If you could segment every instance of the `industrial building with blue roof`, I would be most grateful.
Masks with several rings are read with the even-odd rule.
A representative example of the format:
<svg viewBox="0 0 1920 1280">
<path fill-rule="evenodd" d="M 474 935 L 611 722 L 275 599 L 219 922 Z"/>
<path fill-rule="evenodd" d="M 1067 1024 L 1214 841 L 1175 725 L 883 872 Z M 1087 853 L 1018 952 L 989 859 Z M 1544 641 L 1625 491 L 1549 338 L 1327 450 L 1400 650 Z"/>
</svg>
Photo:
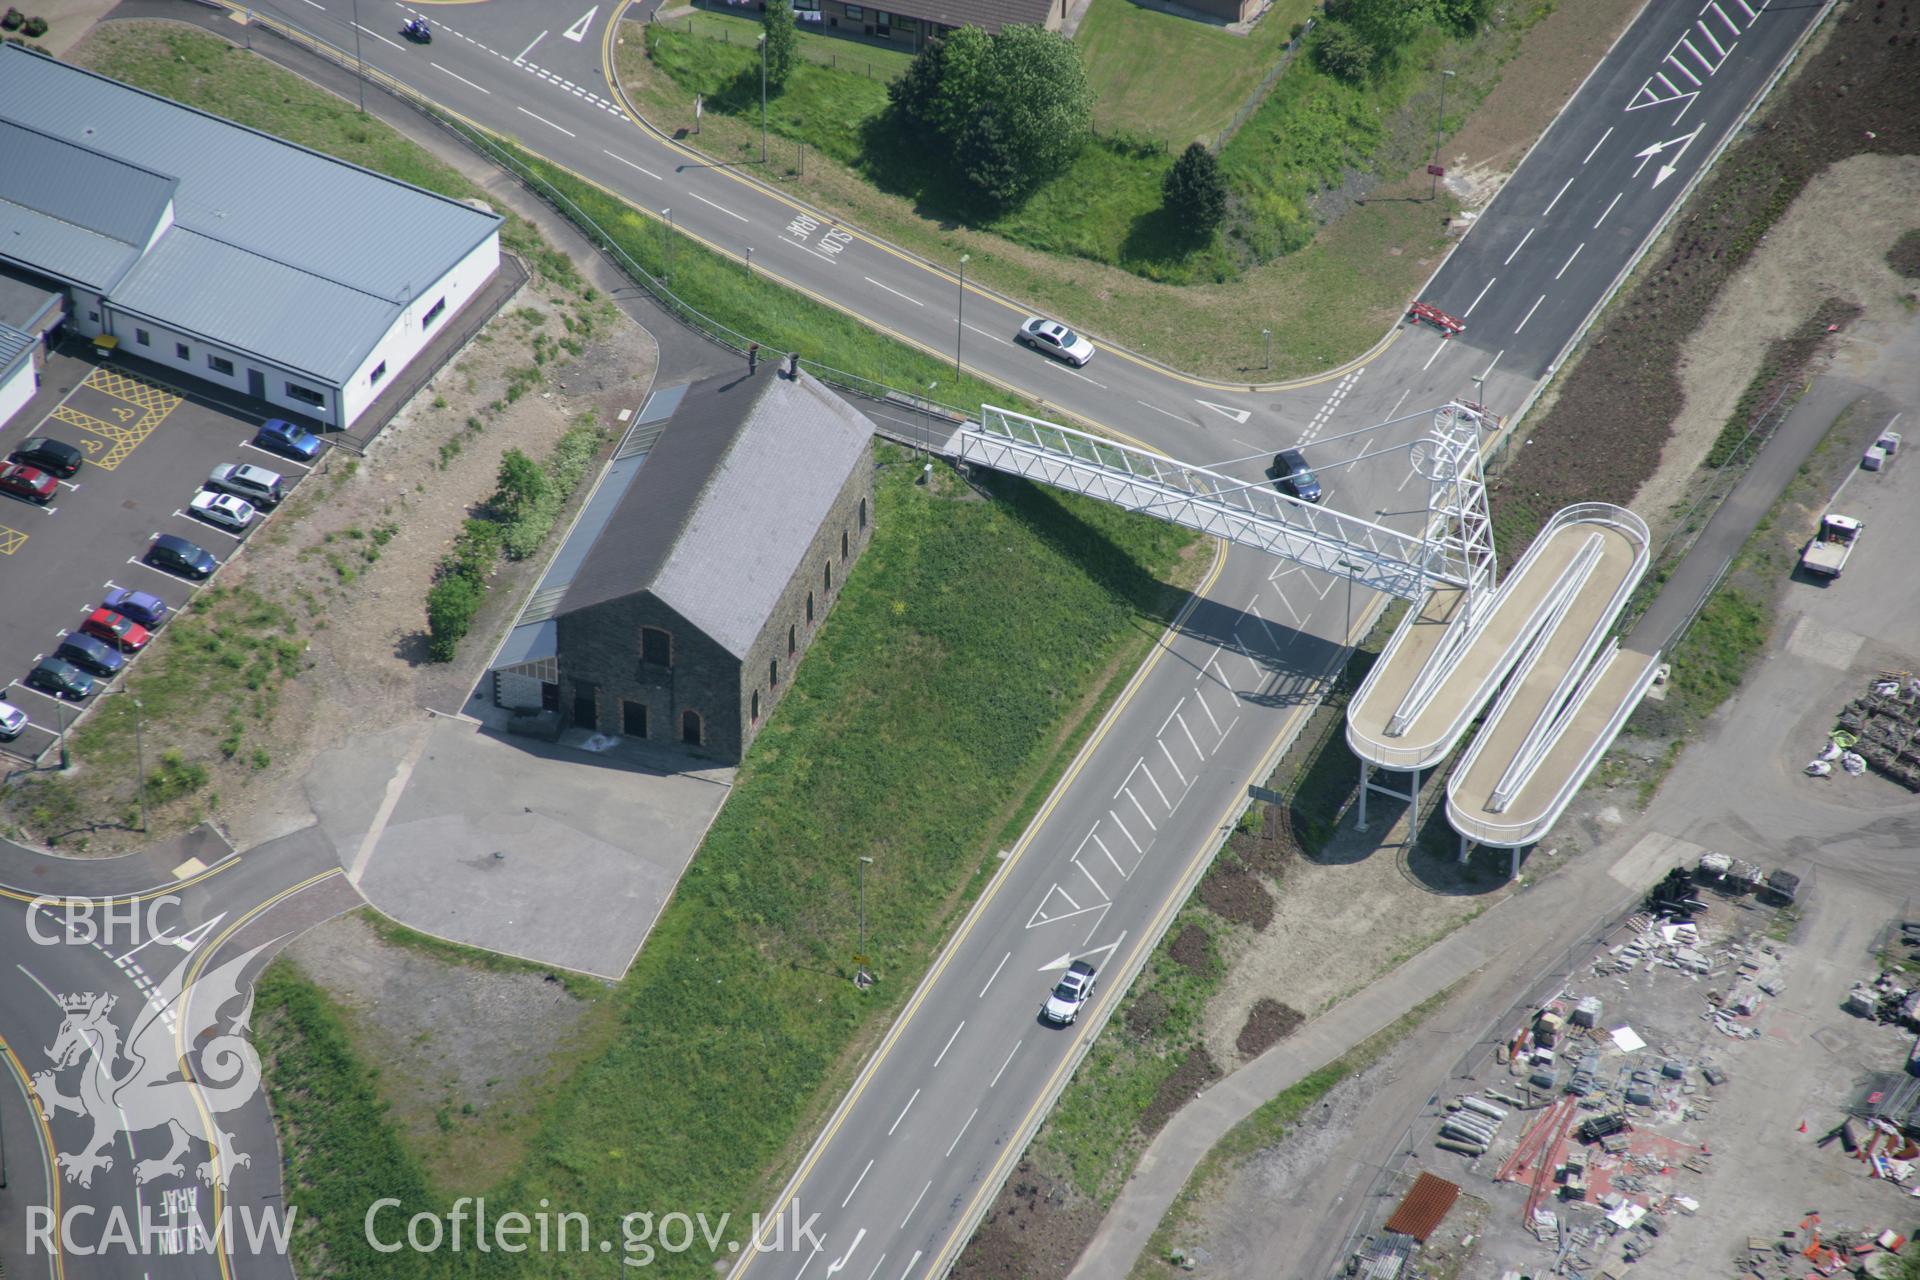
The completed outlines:
<svg viewBox="0 0 1920 1280">
<path fill-rule="evenodd" d="M 494 274 L 499 264 L 499 215 L 370 171 L 11 44 L 0 47 L 0 261 L 11 273 L 66 293 L 68 331 L 94 338 L 330 427 L 346 429 Z"/>
</svg>

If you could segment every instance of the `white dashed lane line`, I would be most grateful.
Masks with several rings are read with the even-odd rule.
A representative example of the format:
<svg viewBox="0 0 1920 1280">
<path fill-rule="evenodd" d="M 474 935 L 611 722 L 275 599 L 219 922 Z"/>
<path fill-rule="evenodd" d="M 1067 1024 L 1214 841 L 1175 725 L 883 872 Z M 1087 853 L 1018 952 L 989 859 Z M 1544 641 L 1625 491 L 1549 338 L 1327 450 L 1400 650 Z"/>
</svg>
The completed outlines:
<svg viewBox="0 0 1920 1280">
<path fill-rule="evenodd" d="M 636 170 L 651 178 L 662 180 L 660 175 L 634 162 L 609 151 L 603 149 L 603 153 L 611 158 Z"/>
<path fill-rule="evenodd" d="M 745 223 L 749 221 L 749 219 L 695 193 L 689 192 L 693 198 L 718 210 L 728 216 Z"/>
<path fill-rule="evenodd" d="M 448 75 L 452 78 L 484 94 L 490 95 L 491 91 L 464 77 L 444 67 L 436 62 L 431 64 L 437 69 Z"/>
<path fill-rule="evenodd" d="M 888 286 L 872 278 L 862 276 L 866 282 L 889 293 L 901 298 L 917 306 L 924 306 L 923 302 Z"/>
<path fill-rule="evenodd" d="M 516 109 L 534 119 L 571 137 L 577 137 L 575 133 L 522 107 L 517 107 Z"/>
</svg>

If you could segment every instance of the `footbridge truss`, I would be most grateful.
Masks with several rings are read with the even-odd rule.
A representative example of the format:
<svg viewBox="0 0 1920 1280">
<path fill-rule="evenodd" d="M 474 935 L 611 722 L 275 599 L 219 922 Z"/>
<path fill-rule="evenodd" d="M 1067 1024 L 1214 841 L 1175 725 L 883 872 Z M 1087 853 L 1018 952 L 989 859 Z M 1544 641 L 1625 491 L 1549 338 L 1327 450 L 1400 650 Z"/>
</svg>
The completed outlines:
<svg viewBox="0 0 1920 1280">
<path fill-rule="evenodd" d="M 1364 830 L 1369 791 L 1411 801 L 1411 831 L 1418 832 L 1421 774 L 1444 761 L 1496 694 L 1500 697 L 1449 781 L 1447 812 L 1465 859 L 1476 842 L 1515 849 L 1536 842 L 1551 828 L 1650 685 L 1660 656 L 1621 650 L 1610 631 L 1649 564 L 1649 531 L 1633 512 L 1605 503 L 1576 504 L 1555 515 L 1505 582 L 1500 583 L 1481 467 L 1482 414 L 1455 402 L 1375 426 L 1428 419 L 1425 437 L 1352 460 L 1403 452 L 1428 486 L 1425 518 L 1402 529 L 1302 501 L 1275 488 L 991 405 L 953 434 L 943 452 L 959 461 L 1021 476 L 1215 536 L 1408 601 L 1406 615 L 1349 706 L 1347 740 L 1362 764 L 1358 820 Z M 1410 791 L 1399 793 L 1373 779 L 1375 768 L 1410 774 Z"/>
</svg>

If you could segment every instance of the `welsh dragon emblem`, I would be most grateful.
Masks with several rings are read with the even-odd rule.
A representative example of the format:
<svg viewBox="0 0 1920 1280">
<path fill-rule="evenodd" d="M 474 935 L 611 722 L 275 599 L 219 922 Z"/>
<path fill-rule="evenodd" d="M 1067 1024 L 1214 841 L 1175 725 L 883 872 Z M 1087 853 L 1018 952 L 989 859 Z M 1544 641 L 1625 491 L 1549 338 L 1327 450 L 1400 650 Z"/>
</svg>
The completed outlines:
<svg viewBox="0 0 1920 1280">
<path fill-rule="evenodd" d="M 48 1055 L 53 1067 L 33 1075 L 33 1086 L 48 1121 L 67 1111 L 92 1121 L 92 1134 L 77 1150 L 60 1152 L 57 1160 L 66 1179 L 89 1188 L 95 1169 L 112 1169 L 111 1145 L 119 1134 L 135 1135 L 162 1128 L 170 1131 L 170 1149 L 160 1158 L 139 1160 L 133 1169 L 137 1183 L 184 1174 L 181 1158 L 196 1140 L 207 1145 L 210 1156 L 195 1167 L 201 1182 L 227 1187 L 236 1166 L 251 1164 L 219 1122 L 220 1115 L 245 1105 L 259 1089 L 260 1062 L 247 1037 L 253 1002 L 251 988 L 241 989 L 244 968 L 263 948 L 253 948 L 188 983 L 186 958 L 147 996 L 124 1042 L 112 1018 L 118 996 L 88 992 L 60 998 L 64 1019 Z M 221 1029 L 219 1012 L 236 1000 L 244 1000 L 236 1016 Z M 186 1074 L 186 1054 L 197 1045 L 192 1076 Z M 61 1091 L 63 1078 L 77 1085 L 72 1095 Z"/>
</svg>

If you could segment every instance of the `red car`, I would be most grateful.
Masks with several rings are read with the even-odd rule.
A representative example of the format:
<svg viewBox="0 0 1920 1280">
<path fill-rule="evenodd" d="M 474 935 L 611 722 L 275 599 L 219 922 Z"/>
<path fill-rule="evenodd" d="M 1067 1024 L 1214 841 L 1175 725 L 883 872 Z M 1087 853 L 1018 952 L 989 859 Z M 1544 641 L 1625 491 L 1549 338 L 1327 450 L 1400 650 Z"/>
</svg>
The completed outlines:
<svg viewBox="0 0 1920 1280">
<path fill-rule="evenodd" d="M 40 504 L 49 502 L 58 490 L 57 482 L 53 477 L 36 468 L 20 464 L 8 464 L 0 467 L 0 490 Z"/>
<path fill-rule="evenodd" d="M 100 608 L 93 611 L 80 628 L 81 632 L 115 646 L 124 653 L 135 653 L 142 649 L 150 638 L 150 632 L 143 626 L 112 610 Z"/>
</svg>

